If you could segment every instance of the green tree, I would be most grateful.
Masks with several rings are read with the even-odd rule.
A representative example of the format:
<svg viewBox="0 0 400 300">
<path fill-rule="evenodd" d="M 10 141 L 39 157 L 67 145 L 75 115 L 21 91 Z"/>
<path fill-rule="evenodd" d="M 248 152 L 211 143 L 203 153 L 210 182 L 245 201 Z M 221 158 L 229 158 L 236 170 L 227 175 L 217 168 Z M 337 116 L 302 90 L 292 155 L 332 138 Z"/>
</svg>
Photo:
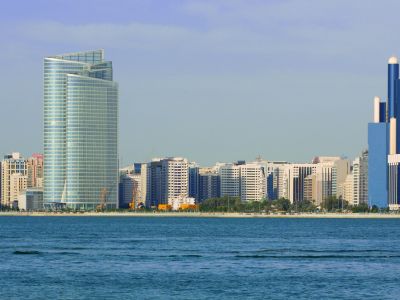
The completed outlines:
<svg viewBox="0 0 400 300">
<path fill-rule="evenodd" d="M 288 199 L 280 198 L 281 199 L 274 200 L 272 201 L 272 205 L 275 209 L 279 211 L 283 211 L 286 212 L 290 210 L 291 206 L 291 204 L 289 200 Z"/>
<path fill-rule="evenodd" d="M 353 213 L 364 213 L 369 212 L 369 209 L 368 204 L 364 203 L 362 203 L 351 207 L 351 209 Z"/>
<path fill-rule="evenodd" d="M 322 207 L 326 210 L 330 212 L 340 210 L 347 209 L 349 203 L 341 198 L 337 198 L 336 196 L 328 196 L 330 197 L 326 197 L 322 203 Z"/>
</svg>

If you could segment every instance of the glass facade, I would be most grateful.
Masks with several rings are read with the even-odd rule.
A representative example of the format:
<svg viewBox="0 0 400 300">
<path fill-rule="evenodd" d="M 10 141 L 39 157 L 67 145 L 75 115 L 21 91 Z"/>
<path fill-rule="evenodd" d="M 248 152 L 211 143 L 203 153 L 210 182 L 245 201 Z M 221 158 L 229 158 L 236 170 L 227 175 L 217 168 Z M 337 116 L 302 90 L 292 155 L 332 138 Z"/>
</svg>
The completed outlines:
<svg viewBox="0 0 400 300">
<path fill-rule="evenodd" d="M 112 79 L 112 63 L 104 60 L 101 50 L 47 57 L 44 61 L 44 205 L 49 206 L 61 203 L 70 208 L 90 210 L 95 209 L 100 205 L 110 208 L 117 208 L 118 198 L 118 86 Z"/>
<path fill-rule="evenodd" d="M 369 206 L 375 206 L 383 208 L 388 206 L 388 166 L 387 162 L 388 156 L 388 123 L 380 123 L 368 123 L 368 147 L 369 151 L 368 162 L 368 198 Z"/>
</svg>

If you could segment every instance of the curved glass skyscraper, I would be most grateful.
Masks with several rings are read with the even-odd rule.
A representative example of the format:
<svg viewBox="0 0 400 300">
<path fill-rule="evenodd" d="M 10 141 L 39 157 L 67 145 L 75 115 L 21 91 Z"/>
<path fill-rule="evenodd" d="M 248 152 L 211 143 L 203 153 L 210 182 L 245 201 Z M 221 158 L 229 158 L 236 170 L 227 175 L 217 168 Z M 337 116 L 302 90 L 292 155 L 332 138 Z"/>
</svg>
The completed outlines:
<svg viewBox="0 0 400 300">
<path fill-rule="evenodd" d="M 73 209 L 79 209 L 92 210 L 99 206 L 116 209 L 118 200 L 118 85 L 113 80 L 112 62 L 104 60 L 103 50 L 92 51 L 66 54 L 48 57 L 44 58 L 44 202 L 47 207 L 63 205 Z"/>
</svg>

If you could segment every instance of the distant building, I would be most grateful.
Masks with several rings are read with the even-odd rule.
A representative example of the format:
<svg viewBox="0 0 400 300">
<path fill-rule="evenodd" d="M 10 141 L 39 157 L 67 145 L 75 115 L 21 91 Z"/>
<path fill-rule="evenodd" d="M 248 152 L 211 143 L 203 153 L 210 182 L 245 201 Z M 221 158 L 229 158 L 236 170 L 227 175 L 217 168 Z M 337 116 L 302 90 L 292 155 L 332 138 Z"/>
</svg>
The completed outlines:
<svg viewBox="0 0 400 300">
<path fill-rule="evenodd" d="M 185 204 L 186 205 L 195 205 L 196 203 L 195 198 L 191 197 L 180 196 L 178 197 L 171 198 L 168 204 L 173 208 L 171 209 L 176 211 L 183 208 Z"/>
<path fill-rule="evenodd" d="M 288 168 L 288 198 L 291 203 L 296 203 L 304 201 L 304 183 L 306 178 L 310 175 L 315 175 L 317 166 L 316 164 L 291 164 Z"/>
<path fill-rule="evenodd" d="M 189 166 L 189 197 L 195 198 L 197 202 L 199 199 L 199 166 L 195 163 L 190 163 Z"/>
<path fill-rule="evenodd" d="M 147 171 L 147 197 L 146 206 L 157 206 L 160 204 L 170 204 L 173 199 L 180 197 L 189 197 L 189 164 L 187 159 L 178 157 L 169 157 L 171 158 L 154 159 L 148 164 Z"/>
<path fill-rule="evenodd" d="M 187 159 L 178 157 L 165 158 L 167 159 L 162 160 L 162 177 L 163 181 L 161 199 L 161 203 L 166 204 L 171 204 L 172 199 L 183 197 L 189 197 L 189 164 Z"/>
<path fill-rule="evenodd" d="M 364 204 L 368 204 L 368 151 L 363 151 L 360 157 L 357 157 L 353 162 L 353 171 L 352 169 L 353 177 L 353 199 L 349 204 L 355 205 Z"/>
<path fill-rule="evenodd" d="M 136 207 L 140 206 L 145 205 L 146 199 L 147 164 L 134 164 L 132 169 L 127 174 L 123 171 L 121 172 L 120 181 L 119 208 L 129 208 L 130 203 L 134 202 Z"/>
<path fill-rule="evenodd" d="M 272 161 L 266 163 L 266 180 L 267 198 L 270 200 L 274 200 L 282 198 L 288 199 L 288 171 L 289 163 L 282 161 Z"/>
<path fill-rule="evenodd" d="M 398 174 L 397 167 L 399 164 L 399 159 L 398 152 L 400 148 L 400 122 L 398 119 L 400 116 L 399 65 L 397 57 L 390 57 L 388 63 L 388 77 L 387 102 L 382 102 L 379 97 L 374 97 L 374 109 L 373 122 L 368 124 L 368 200 L 369 206 L 388 207 L 397 211 L 400 207 L 400 191 L 398 188 Z"/>
<path fill-rule="evenodd" d="M 249 163 L 247 164 L 240 165 L 240 195 L 241 201 L 260 201 L 266 198 L 266 181 L 265 166 L 259 163 Z"/>
<path fill-rule="evenodd" d="M 219 167 L 220 183 L 220 193 L 221 197 L 227 196 L 236 197 L 240 197 L 240 168 L 239 164 L 228 163 Z"/>
<path fill-rule="evenodd" d="M 288 182 L 288 197 L 291 203 L 298 203 L 306 200 L 313 201 L 318 207 L 329 197 L 338 196 L 338 186 L 344 182 L 349 172 L 349 164 L 348 160 L 337 157 L 322 157 L 315 157 L 312 163 L 304 164 L 291 164 L 287 166 Z"/>
<path fill-rule="evenodd" d="M 10 175 L 10 201 L 11 205 L 14 202 L 18 202 L 18 199 L 19 195 L 27 189 L 27 179 L 28 179 L 27 175 L 23 175 L 20 173 L 15 173 Z"/>
<path fill-rule="evenodd" d="M 44 204 L 48 208 L 53 208 L 65 205 L 69 208 L 80 210 L 94 210 L 100 205 L 107 208 L 118 208 L 118 84 L 113 81 L 113 71 L 112 62 L 104 60 L 104 50 L 96 50 L 51 56 L 44 58 Z"/>
<path fill-rule="evenodd" d="M 163 182 L 162 175 L 162 164 L 161 159 L 157 158 L 152 160 L 151 162 L 147 163 L 147 182 L 146 207 L 157 207 L 160 203 L 161 205 L 162 189 Z"/>
<path fill-rule="evenodd" d="M 304 178 L 304 200 L 312 202 L 314 202 L 316 198 L 317 200 L 317 187 L 316 174 L 311 174 Z"/>
<path fill-rule="evenodd" d="M 120 175 L 120 180 L 119 201 L 119 208 L 129 208 L 129 205 L 132 201 L 133 195 L 133 189 L 136 188 L 137 190 L 137 181 L 135 177 L 135 175 L 130 174 Z"/>
<path fill-rule="evenodd" d="M 342 199 L 351 205 L 354 205 L 354 180 L 353 173 L 351 173 L 346 176 L 346 179 L 342 184 L 338 185 L 338 197 Z"/>
<path fill-rule="evenodd" d="M 33 154 L 31 157 L 26 160 L 27 168 L 27 174 L 28 178 L 27 183 L 28 188 L 42 188 L 43 186 L 43 155 L 41 154 Z"/>
<path fill-rule="evenodd" d="M 41 188 L 29 188 L 18 196 L 18 208 L 21 210 L 29 211 L 30 210 L 43 210 L 43 189 Z"/>
<path fill-rule="evenodd" d="M 20 192 L 26 189 L 27 183 L 27 166 L 26 162 L 19 153 L 16 152 L 9 155 L 6 155 L 1 163 L 1 205 L 4 206 L 10 207 L 13 205 L 13 201 L 17 201 L 18 196 Z"/>
<path fill-rule="evenodd" d="M 198 202 L 202 202 L 205 200 L 212 198 L 216 198 L 220 197 L 220 176 L 217 171 L 212 169 L 213 168 L 200 168 L 199 171 L 199 197 Z"/>
</svg>

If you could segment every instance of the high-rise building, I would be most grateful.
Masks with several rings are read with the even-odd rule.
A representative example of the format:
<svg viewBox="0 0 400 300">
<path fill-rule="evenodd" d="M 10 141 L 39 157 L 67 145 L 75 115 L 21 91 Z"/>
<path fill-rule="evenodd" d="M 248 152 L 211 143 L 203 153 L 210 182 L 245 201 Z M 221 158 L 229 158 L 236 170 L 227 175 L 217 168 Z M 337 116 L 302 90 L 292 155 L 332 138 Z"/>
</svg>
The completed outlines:
<svg viewBox="0 0 400 300">
<path fill-rule="evenodd" d="M 156 207 L 161 204 L 161 200 L 162 186 L 163 182 L 161 174 L 162 174 L 162 163 L 160 158 L 154 158 L 151 162 L 147 163 L 147 186 L 146 203 L 146 207 Z"/>
<path fill-rule="evenodd" d="M 247 163 L 249 164 L 240 165 L 240 195 L 241 201 L 260 201 L 266 198 L 266 179 L 265 166 L 259 163 Z"/>
<path fill-rule="evenodd" d="M 305 200 L 312 200 L 315 204 L 319 206 L 329 197 L 334 196 L 338 196 L 338 186 L 344 182 L 349 172 L 349 160 L 338 157 L 327 157 L 322 156 L 314 158 L 313 163 L 299 164 L 290 164 L 288 167 L 288 198 L 293 204 Z"/>
<path fill-rule="evenodd" d="M 267 196 L 268 200 L 274 200 L 282 198 L 288 198 L 288 171 L 289 163 L 284 161 L 272 161 L 266 163 L 266 174 Z"/>
<path fill-rule="evenodd" d="M 170 157 L 168 158 L 157 158 L 148 163 L 147 172 L 147 197 L 146 206 L 149 207 L 153 206 L 156 207 L 160 204 L 168 204 L 172 203 L 172 200 L 176 198 L 184 198 L 189 196 L 189 164 L 187 159 L 179 157 Z"/>
<path fill-rule="evenodd" d="M 304 200 L 304 182 L 306 178 L 310 175 L 316 174 L 316 170 L 317 164 L 305 163 L 307 164 L 291 164 L 288 169 L 288 198 L 291 203 L 296 203 L 300 202 Z"/>
<path fill-rule="evenodd" d="M 373 122 L 368 124 L 368 150 L 369 154 L 368 161 L 368 166 L 369 170 L 368 175 L 368 201 L 370 206 L 387 207 L 388 205 L 388 165 L 389 143 L 389 125 L 387 121 L 387 114 L 388 112 L 386 103 L 382 102 L 379 97 L 375 97 L 374 102 L 374 117 Z M 389 69 L 393 68 L 389 64 Z"/>
<path fill-rule="evenodd" d="M 350 204 L 355 205 L 364 204 L 368 204 L 368 151 L 363 151 L 362 154 L 353 161 L 353 168 L 352 172 L 353 174 L 353 198 Z"/>
<path fill-rule="evenodd" d="M 220 183 L 220 193 L 221 197 L 226 196 L 236 197 L 240 197 L 240 165 L 236 163 L 228 163 L 219 167 Z"/>
<path fill-rule="evenodd" d="M 370 206 L 387 207 L 392 210 L 400 210 L 400 189 L 398 188 L 399 182 L 400 160 L 400 120 L 400 92 L 399 65 L 397 57 L 390 57 L 388 63 L 388 79 L 387 102 L 381 102 L 380 97 L 375 97 L 374 102 L 374 111 L 373 122 L 368 124 L 368 201 Z"/>
<path fill-rule="evenodd" d="M 13 205 L 13 201 L 17 201 L 19 193 L 26 189 L 27 179 L 27 166 L 26 162 L 19 153 L 16 152 L 9 155 L 4 156 L 4 159 L 1 163 L 1 205 L 4 206 L 10 207 Z"/>
<path fill-rule="evenodd" d="M 129 208 L 130 203 L 134 203 L 135 207 L 141 207 L 145 205 L 146 199 L 146 190 L 147 172 L 147 168 L 146 164 L 139 163 L 135 163 L 130 171 L 127 173 L 123 172 L 128 168 L 123 168 L 120 177 L 119 207 L 120 208 Z"/>
<path fill-rule="evenodd" d="M 354 205 L 354 181 L 353 174 L 351 173 L 346 176 L 346 179 L 342 184 L 338 185 L 338 198 L 339 198 L 347 202 L 348 204 L 353 205 Z"/>
<path fill-rule="evenodd" d="M 189 164 L 187 159 L 179 157 L 173 157 L 162 160 L 162 184 L 161 203 L 166 204 L 171 204 L 172 199 L 189 197 Z"/>
<path fill-rule="evenodd" d="M 199 199 L 199 168 L 198 164 L 192 162 L 192 163 L 189 164 L 189 197 L 195 198 L 197 202 Z"/>
<path fill-rule="evenodd" d="M 28 179 L 27 184 L 28 188 L 43 188 L 43 156 L 44 155 L 35 153 L 31 157 L 26 160 L 27 168 L 27 173 Z"/>
<path fill-rule="evenodd" d="M 317 191 L 316 175 L 314 174 L 309 174 L 304 180 L 304 200 L 312 202 L 317 201 L 314 199 L 317 199 Z"/>
<path fill-rule="evenodd" d="M 27 179 L 28 179 L 27 175 L 23 175 L 20 173 L 15 173 L 10 175 L 10 204 L 14 204 L 12 205 L 14 206 L 18 206 L 13 203 L 18 203 L 18 198 L 21 193 L 27 190 Z"/>
<path fill-rule="evenodd" d="M 99 204 L 108 208 L 116 208 L 118 204 L 118 88 L 117 83 L 113 81 L 113 70 L 111 61 L 105 61 L 103 50 L 90 51 L 52 56 L 44 58 L 44 205 L 48 207 L 63 204 L 73 209 L 83 209 L 88 210 L 95 209 Z"/>
<path fill-rule="evenodd" d="M 220 197 L 220 176 L 217 171 L 212 169 L 213 168 L 200 168 L 199 171 L 199 202 L 203 202 L 205 200 L 212 198 L 216 198 Z"/>
</svg>

